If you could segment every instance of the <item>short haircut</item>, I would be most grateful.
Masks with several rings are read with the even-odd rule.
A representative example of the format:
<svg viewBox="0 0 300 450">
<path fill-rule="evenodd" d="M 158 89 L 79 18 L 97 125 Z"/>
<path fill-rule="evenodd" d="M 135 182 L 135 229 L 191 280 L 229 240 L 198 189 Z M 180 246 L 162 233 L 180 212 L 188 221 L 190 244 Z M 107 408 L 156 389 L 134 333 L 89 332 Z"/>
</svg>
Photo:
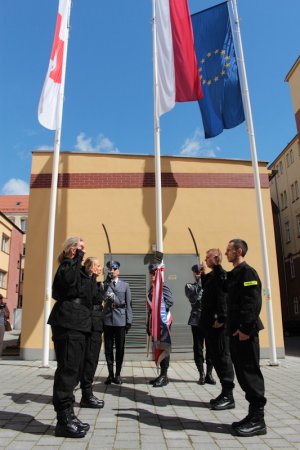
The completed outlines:
<svg viewBox="0 0 300 450">
<path fill-rule="evenodd" d="M 248 246 L 246 242 L 244 240 L 240 239 L 233 239 L 229 242 L 232 243 L 236 251 L 237 250 L 240 248 L 242 249 L 242 256 L 244 257 L 246 254 L 248 250 Z"/>
</svg>

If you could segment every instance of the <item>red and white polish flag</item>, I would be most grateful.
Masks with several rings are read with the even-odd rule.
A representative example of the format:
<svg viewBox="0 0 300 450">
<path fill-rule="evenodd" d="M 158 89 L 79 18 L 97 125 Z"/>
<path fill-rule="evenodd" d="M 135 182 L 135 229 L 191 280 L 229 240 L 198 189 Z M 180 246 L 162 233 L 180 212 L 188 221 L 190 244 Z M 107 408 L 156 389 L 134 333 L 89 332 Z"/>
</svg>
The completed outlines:
<svg viewBox="0 0 300 450">
<path fill-rule="evenodd" d="M 198 66 L 194 46 L 194 41 L 193 32 L 188 4 L 188 0 L 155 0 L 156 18 L 157 63 L 158 79 L 157 112 L 159 116 L 169 111 L 175 106 L 175 102 L 182 102 L 199 100 L 202 96 L 202 92 L 198 70 Z"/>
<path fill-rule="evenodd" d="M 59 5 L 55 33 L 54 40 L 48 69 L 44 84 L 39 103 L 38 112 L 38 120 L 43 126 L 51 130 L 56 130 L 59 125 L 59 97 L 62 84 L 63 68 L 65 61 L 64 54 L 68 28 L 68 22 L 71 0 L 59 0 Z"/>
</svg>

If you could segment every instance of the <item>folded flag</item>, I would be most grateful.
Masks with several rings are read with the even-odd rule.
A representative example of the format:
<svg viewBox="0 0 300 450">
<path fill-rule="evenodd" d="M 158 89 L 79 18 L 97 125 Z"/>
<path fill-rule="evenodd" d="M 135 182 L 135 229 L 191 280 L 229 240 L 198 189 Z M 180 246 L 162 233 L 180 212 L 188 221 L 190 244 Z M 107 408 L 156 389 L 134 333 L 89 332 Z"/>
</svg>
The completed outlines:
<svg viewBox="0 0 300 450">
<path fill-rule="evenodd" d="M 199 69 L 199 73 L 203 92 L 203 97 L 199 102 L 205 134 L 205 138 L 210 138 L 222 133 L 223 129 L 227 129 L 235 127 L 245 120 L 237 62 L 235 53 L 227 2 L 225 2 L 205 10 L 191 15 L 194 35 L 195 47 Z"/>
</svg>

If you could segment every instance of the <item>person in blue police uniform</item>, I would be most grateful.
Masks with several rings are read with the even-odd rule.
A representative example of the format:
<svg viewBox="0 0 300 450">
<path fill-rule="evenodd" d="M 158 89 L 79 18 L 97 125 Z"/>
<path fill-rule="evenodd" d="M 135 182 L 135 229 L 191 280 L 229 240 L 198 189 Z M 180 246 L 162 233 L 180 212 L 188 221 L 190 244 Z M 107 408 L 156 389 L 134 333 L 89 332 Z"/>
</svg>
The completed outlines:
<svg viewBox="0 0 300 450">
<path fill-rule="evenodd" d="M 92 310 L 91 314 L 92 322 L 92 327 L 91 332 L 88 336 L 86 342 L 85 354 L 82 374 L 80 381 L 80 387 L 83 394 L 79 405 L 83 408 L 102 408 L 104 405 L 104 401 L 97 398 L 93 393 L 92 387 L 95 374 L 97 368 L 102 341 L 102 337 L 104 322 L 104 317 L 101 294 L 101 283 L 97 281 L 97 277 L 101 274 L 102 269 L 98 259 L 94 257 L 88 257 L 84 263 L 84 271 L 91 279 L 90 289 L 91 289 Z"/>
<path fill-rule="evenodd" d="M 62 251 L 58 258 L 59 265 L 54 278 L 52 289 L 52 296 L 56 301 L 48 319 L 48 323 L 52 329 L 52 335 L 57 363 L 57 368 L 54 375 L 53 396 L 53 403 L 57 416 L 57 422 L 54 434 L 59 437 L 83 438 L 90 427 L 89 424 L 81 422 L 75 415 L 73 407 L 74 401 L 74 390 L 81 377 L 87 339 L 91 330 L 91 313 L 92 309 L 91 288 L 92 278 L 82 269 L 82 263 L 84 256 L 84 241 L 78 237 L 71 237 L 65 241 Z"/>
<path fill-rule="evenodd" d="M 229 342 L 229 338 L 226 332 L 227 322 L 227 293 L 223 291 L 227 278 L 226 271 L 221 267 L 222 255 L 220 249 L 212 248 L 207 251 L 205 260 L 206 266 L 212 271 L 202 275 L 202 285 L 203 289 L 202 302 L 202 309 L 200 321 L 200 326 L 203 331 L 207 350 L 212 360 L 213 365 L 220 381 L 222 389 L 220 395 L 215 398 L 210 400 L 211 409 L 216 410 L 223 410 L 235 408 L 235 404 L 233 396 L 234 380 L 234 371 L 230 355 Z"/>
<path fill-rule="evenodd" d="M 234 433 L 240 436 L 247 436 L 263 435 L 267 433 L 266 425 L 264 419 L 264 408 L 266 403 L 264 379 L 260 369 L 259 360 L 260 347 L 259 344 L 259 331 L 264 328 L 259 317 L 262 305 L 261 286 L 261 281 L 255 269 L 248 265 L 244 259 L 248 249 L 247 243 L 243 240 L 239 239 L 234 239 L 229 242 L 225 253 L 229 262 L 233 264 L 233 269 L 227 275 L 228 305 L 228 330 L 230 338 L 230 348 L 231 356 L 238 382 L 245 393 L 245 397 L 249 404 L 249 409 L 248 414 L 243 420 L 232 423 L 232 428 Z"/>
<path fill-rule="evenodd" d="M 194 360 L 199 373 L 199 377 L 198 384 L 202 385 L 207 384 L 215 385 L 216 383 L 212 375 L 213 365 L 205 340 L 204 330 L 200 323 L 202 308 L 202 300 L 203 290 L 201 284 L 201 272 L 202 266 L 196 264 L 191 267 L 194 283 L 187 283 L 185 286 L 185 294 L 191 305 L 191 311 L 188 323 L 191 327 L 193 339 L 193 346 Z M 205 354 L 206 366 L 206 375 L 204 372 L 204 344 L 206 348 Z"/>
<path fill-rule="evenodd" d="M 108 370 L 108 376 L 105 382 L 106 385 L 113 383 L 118 384 L 122 384 L 121 371 L 124 357 L 125 339 L 126 334 L 131 328 L 133 318 L 132 311 L 131 292 L 128 283 L 119 278 L 120 270 L 120 263 L 117 261 L 111 261 L 106 265 L 109 271 L 108 276 L 105 282 L 105 291 L 104 300 L 106 304 L 104 307 L 105 314 L 104 321 L 104 336 L 105 354 Z M 115 347 L 115 359 L 116 365 L 114 374 L 114 345 Z"/>
</svg>

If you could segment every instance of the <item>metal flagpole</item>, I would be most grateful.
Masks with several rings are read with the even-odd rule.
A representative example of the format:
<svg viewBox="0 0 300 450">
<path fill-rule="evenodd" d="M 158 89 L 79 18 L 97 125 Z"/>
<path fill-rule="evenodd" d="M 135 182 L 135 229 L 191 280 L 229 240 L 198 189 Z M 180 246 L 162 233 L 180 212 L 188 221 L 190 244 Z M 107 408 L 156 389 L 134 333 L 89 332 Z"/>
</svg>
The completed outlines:
<svg viewBox="0 0 300 450">
<path fill-rule="evenodd" d="M 161 172 L 160 149 L 160 128 L 159 117 L 157 109 L 158 81 L 157 54 L 156 24 L 156 13 L 155 0 L 152 0 L 152 9 L 153 13 L 152 22 L 153 46 L 153 75 L 154 105 L 154 138 L 155 160 L 155 188 L 156 210 L 156 250 L 163 253 L 162 208 L 161 179 Z"/>
<path fill-rule="evenodd" d="M 52 176 L 49 213 L 48 231 L 47 254 L 46 267 L 45 290 L 44 315 L 43 346 L 43 354 L 42 367 L 49 367 L 49 326 L 47 323 L 51 308 L 52 290 L 53 262 L 54 244 L 55 222 L 57 195 L 57 187 L 59 164 L 59 159 L 61 136 L 62 117 L 63 109 L 65 78 L 68 43 L 69 38 L 71 3 L 69 1 L 69 6 L 67 27 L 67 31 L 64 46 L 62 73 L 62 79 L 59 92 L 58 107 L 58 126 L 56 130 L 53 155 Z"/>
<path fill-rule="evenodd" d="M 261 192 L 260 181 L 257 157 L 256 146 L 252 116 L 249 92 L 244 59 L 241 37 L 236 0 L 231 0 L 235 22 L 239 54 L 240 58 L 240 63 L 244 93 L 244 103 L 246 110 L 247 124 L 250 143 L 254 179 L 258 212 L 260 231 L 261 246 L 263 261 L 263 267 L 265 283 L 264 295 L 266 300 L 267 309 L 269 340 L 270 360 L 270 365 L 278 365 L 276 350 L 273 315 L 272 307 L 271 292 L 268 257 L 266 239 Z"/>
</svg>

